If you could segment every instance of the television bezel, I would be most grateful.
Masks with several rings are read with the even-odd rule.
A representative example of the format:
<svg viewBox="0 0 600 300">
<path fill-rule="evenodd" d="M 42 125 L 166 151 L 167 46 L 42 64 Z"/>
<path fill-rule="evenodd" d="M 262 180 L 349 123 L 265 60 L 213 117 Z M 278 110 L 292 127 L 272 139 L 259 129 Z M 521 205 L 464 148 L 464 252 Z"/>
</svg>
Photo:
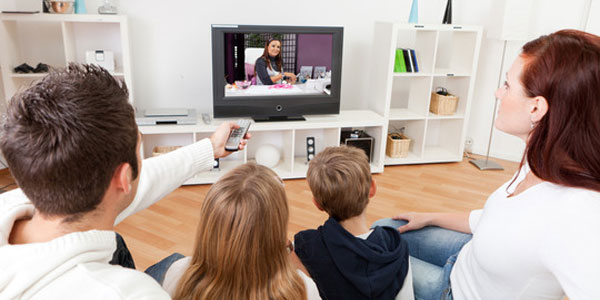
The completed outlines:
<svg viewBox="0 0 600 300">
<path fill-rule="evenodd" d="M 343 26 L 298 26 L 276 25 L 228 25 L 214 24 L 211 26 L 212 44 L 213 98 L 213 114 L 215 118 L 233 117 L 271 118 L 275 120 L 284 120 L 288 118 L 300 117 L 304 115 L 339 114 L 340 105 L 343 41 Z M 293 34 L 332 34 L 332 40 L 331 91 L 330 95 L 295 95 L 279 96 L 225 97 L 225 85 L 224 81 L 225 73 L 225 49 L 224 38 L 226 33 L 270 33 Z"/>
</svg>

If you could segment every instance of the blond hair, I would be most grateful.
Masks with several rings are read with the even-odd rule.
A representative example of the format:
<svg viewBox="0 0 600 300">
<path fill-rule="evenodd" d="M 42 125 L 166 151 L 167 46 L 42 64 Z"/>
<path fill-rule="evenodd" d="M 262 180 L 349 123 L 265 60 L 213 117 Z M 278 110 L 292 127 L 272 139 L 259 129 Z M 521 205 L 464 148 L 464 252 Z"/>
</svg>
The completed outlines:
<svg viewBox="0 0 600 300">
<path fill-rule="evenodd" d="M 315 157 L 310 163 L 307 175 L 307 179 L 314 198 L 318 205 L 332 217 L 338 221 L 342 221 L 352 217 L 360 215 L 364 210 L 369 200 L 369 193 L 372 180 L 369 161 L 363 150 L 353 147 L 344 146 L 335 147 L 328 147 L 318 154 Z"/>
<path fill-rule="evenodd" d="M 303 281 L 293 266 L 286 252 L 288 212 L 287 198 L 281 180 L 271 169 L 253 163 L 249 163 L 236 168 L 225 175 L 211 187 L 202 206 L 196 238 L 196 245 L 190 266 L 179 281 L 174 299 L 303 299 L 307 297 Z"/>
</svg>

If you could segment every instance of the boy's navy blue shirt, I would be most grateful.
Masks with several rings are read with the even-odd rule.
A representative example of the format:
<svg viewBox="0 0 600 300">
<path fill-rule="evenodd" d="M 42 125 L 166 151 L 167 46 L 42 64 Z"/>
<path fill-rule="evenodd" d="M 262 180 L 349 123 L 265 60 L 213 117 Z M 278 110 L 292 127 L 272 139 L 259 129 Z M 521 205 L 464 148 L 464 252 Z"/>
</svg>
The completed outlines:
<svg viewBox="0 0 600 300">
<path fill-rule="evenodd" d="M 335 219 L 329 218 L 319 229 L 302 231 L 295 235 L 295 251 L 317 285 L 322 299 L 395 299 L 402 286 L 408 271 L 408 246 L 396 229 L 388 227 L 376 227 L 366 240 L 354 236 L 343 228 Z"/>
</svg>

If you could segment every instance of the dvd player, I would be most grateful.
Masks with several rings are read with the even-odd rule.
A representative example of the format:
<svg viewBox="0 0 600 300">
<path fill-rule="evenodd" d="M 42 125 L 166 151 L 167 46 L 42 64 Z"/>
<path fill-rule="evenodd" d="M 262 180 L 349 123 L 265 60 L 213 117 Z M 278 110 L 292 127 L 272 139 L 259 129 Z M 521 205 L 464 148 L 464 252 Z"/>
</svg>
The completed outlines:
<svg viewBox="0 0 600 300">
<path fill-rule="evenodd" d="M 136 122 L 138 126 L 155 125 L 193 125 L 197 124 L 196 109 L 165 108 L 167 109 L 155 109 L 141 110 L 136 113 Z"/>
</svg>

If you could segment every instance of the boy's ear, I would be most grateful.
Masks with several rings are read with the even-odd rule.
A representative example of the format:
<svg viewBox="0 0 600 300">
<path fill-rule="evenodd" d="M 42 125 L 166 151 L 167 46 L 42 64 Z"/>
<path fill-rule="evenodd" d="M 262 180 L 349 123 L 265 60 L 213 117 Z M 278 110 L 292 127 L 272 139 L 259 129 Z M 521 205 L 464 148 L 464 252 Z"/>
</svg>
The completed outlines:
<svg viewBox="0 0 600 300">
<path fill-rule="evenodd" d="M 375 179 L 372 179 L 370 188 L 369 193 L 369 198 L 371 198 L 375 196 L 377 188 L 376 186 Z"/>
<path fill-rule="evenodd" d="M 324 210 L 317 202 L 314 197 L 312 199 L 313 203 L 320 211 L 324 211 Z"/>
</svg>

